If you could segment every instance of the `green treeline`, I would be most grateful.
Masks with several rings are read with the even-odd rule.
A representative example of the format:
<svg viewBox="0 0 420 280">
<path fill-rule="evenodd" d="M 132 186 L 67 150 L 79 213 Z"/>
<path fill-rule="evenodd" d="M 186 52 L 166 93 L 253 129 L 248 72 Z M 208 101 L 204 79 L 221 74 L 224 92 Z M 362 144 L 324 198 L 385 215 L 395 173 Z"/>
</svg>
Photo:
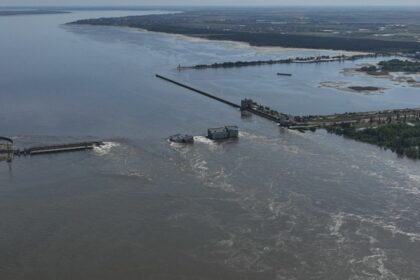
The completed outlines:
<svg viewBox="0 0 420 280">
<path fill-rule="evenodd" d="M 207 34 L 203 32 L 200 37 L 215 40 L 227 40 L 245 42 L 253 46 L 276 46 L 298 48 L 326 49 L 371 52 L 414 52 L 420 49 L 420 43 L 416 42 L 400 41 L 393 41 L 365 38 L 350 38 L 342 37 L 309 35 L 299 34 L 286 34 L 264 33 L 238 32 L 219 32 L 216 34 Z"/>
<path fill-rule="evenodd" d="M 395 59 L 391 59 L 393 60 L 386 61 L 382 61 L 378 63 L 382 70 L 392 72 L 408 72 L 413 73 L 420 72 L 420 61 L 401 60 Z"/>
<path fill-rule="evenodd" d="M 353 126 L 347 125 L 336 126 L 327 128 L 327 132 L 333 133 L 359 141 L 377 145 L 385 149 L 389 149 L 401 156 L 406 156 L 413 159 L 420 159 L 420 122 L 415 125 L 410 125 L 406 123 L 398 123 L 396 124 L 389 124 L 381 125 L 376 128 L 357 129 Z"/>
<path fill-rule="evenodd" d="M 378 54 L 368 54 L 348 56 L 343 55 L 337 56 L 321 56 L 313 57 L 315 56 L 307 57 L 298 57 L 285 59 L 275 60 L 267 60 L 247 61 L 243 61 L 225 62 L 209 64 L 201 64 L 189 67 L 178 67 L 181 68 L 192 68 L 196 69 L 219 68 L 226 68 L 241 67 L 252 66 L 267 65 L 280 64 L 303 63 L 319 63 L 337 61 L 352 61 L 365 58 L 381 56 L 385 56 L 387 54 Z"/>
<path fill-rule="evenodd" d="M 385 74 L 391 72 L 400 72 L 415 73 L 419 73 L 420 71 L 420 61 L 403 60 L 395 59 L 391 59 L 393 60 L 383 61 L 379 62 L 377 66 L 373 65 L 361 67 L 358 71 L 366 72 L 370 74 L 381 73 Z"/>
<path fill-rule="evenodd" d="M 196 65 L 190 68 L 200 69 L 211 68 L 229 68 L 238 67 L 253 66 L 262 65 L 283 64 L 288 64 L 293 62 L 293 60 L 291 59 L 283 59 L 285 60 L 281 60 L 253 61 L 245 61 L 227 62 L 208 64 L 202 64 Z"/>
</svg>

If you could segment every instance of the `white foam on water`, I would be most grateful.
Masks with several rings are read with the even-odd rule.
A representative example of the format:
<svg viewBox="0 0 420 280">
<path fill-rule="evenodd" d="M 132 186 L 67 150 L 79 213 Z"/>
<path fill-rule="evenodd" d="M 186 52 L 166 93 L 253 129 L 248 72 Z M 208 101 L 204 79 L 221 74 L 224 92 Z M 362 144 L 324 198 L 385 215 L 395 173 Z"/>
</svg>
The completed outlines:
<svg viewBox="0 0 420 280">
<path fill-rule="evenodd" d="M 181 157 L 185 162 L 181 164 L 181 168 L 190 168 L 195 175 L 195 177 L 202 181 L 205 186 L 212 188 L 217 188 L 227 192 L 234 192 L 234 186 L 228 181 L 232 175 L 231 172 L 226 172 L 225 168 L 219 165 L 215 166 L 209 165 L 207 161 L 207 152 L 202 150 L 204 148 L 213 151 L 222 147 L 218 143 L 203 136 L 194 136 L 194 144 L 182 144 L 170 142 L 170 147 L 177 151 Z M 240 161 L 237 165 L 240 166 Z M 210 156 L 215 153 L 211 153 Z"/>
<path fill-rule="evenodd" d="M 363 257 L 361 259 L 353 258 L 348 261 L 351 270 L 354 274 L 348 279 L 355 280 L 365 280 L 363 279 L 382 280 L 384 279 L 389 280 L 397 280 L 401 279 L 398 276 L 385 266 L 385 264 L 388 259 L 388 257 L 385 250 L 375 247 L 369 249 L 371 254 Z M 378 243 L 378 242 L 374 237 L 364 233 L 362 233 L 362 229 L 358 229 L 355 234 L 369 239 L 369 244 L 372 246 Z"/>
<path fill-rule="evenodd" d="M 282 208 L 280 203 L 275 202 L 274 199 L 270 199 L 268 204 L 268 208 L 270 211 L 274 216 L 274 217 L 278 217 L 281 213 Z"/>
<path fill-rule="evenodd" d="M 360 271 L 364 277 L 368 275 L 368 278 L 353 278 L 354 279 L 376 279 L 381 280 L 379 279 L 394 280 L 399 280 L 399 277 L 390 270 L 385 267 L 385 263 L 388 259 L 388 258 L 384 250 L 379 248 L 371 248 L 372 255 L 366 256 L 362 258 L 361 263 L 370 269 L 367 271 Z M 376 275 L 372 275 L 371 270 L 377 271 L 379 273 Z"/>
<path fill-rule="evenodd" d="M 204 136 L 194 136 L 194 142 L 198 144 L 199 145 L 205 145 L 209 150 L 213 151 L 217 150 L 220 146 L 217 141 L 212 140 Z"/>
<path fill-rule="evenodd" d="M 205 178 L 207 176 L 209 168 L 207 166 L 207 161 L 204 160 L 199 158 L 195 158 L 197 159 L 192 160 L 191 166 L 194 172 L 195 171 L 201 178 Z"/>
<path fill-rule="evenodd" d="M 287 129 L 287 133 L 307 139 L 313 139 L 314 134 L 307 131 L 308 132 L 303 132 L 293 129 Z"/>
<path fill-rule="evenodd" d="M 386 222 L 381 218 L 376 216 L 368 217 L 364 217 L 360 215 L 353 214 L 340 212 L 340 213 L 336 215 L 332 215 L 333 221 L 335 221 L 335 225 L 339 225 L 338 230 L 342 224 L 342 220 L 347 218 L 351 219 L 355 219 L 363 223 L 367 223 L 381 228 L 386 231 L 391 232 L 392 236 L 401 235 L 407 237 L 411 242 L 415 242 L 420 241 L 420 233 L 404 231 L 392 222 Z M 332 229 L 332 233 L 336 232 L 335 229 L 330 227 L 330 231 Z"/>
<path fill-rule="evenodd" d="M 195 144 L 203 144 L 207 146 L 210 150 L 213 150 L 217 148 L 217 143 L 204 136 L 194 136 L 194 144 L 188 144 L 172 142 L 173 141 L 168 140 L 170 147 L 174 149 L 184 155 L 189 152 L 191 151 L 191 147 Z"/>
<path fill-rule="evenodd" d="M 216 143 L 212 140 L 206 137 L 202 136 L 194 136 L 194 140 L 195 142 L 209 145 L 215 145 Z"/>
<path fill-rule="evenodd" d="M 365 218 L 357 215 L 353 215 L 353 216 L 358 218 L 360 221 L 370 223 L 374 225 L 382 228 L 387 231 L 391 232 L 392 236 L 401 235 L 408 237 L 411 242 L 413 242 L 420 241 L 420 233 L 417 233 L 407 232 L 399 228 L 393 223 L 387 223 L 381 219 L 376 217 L 369 218 Z"/>
<path fill-rule="evenodd" d="M 384 179 L 383 175 L 376 172 L 370 171 L 372 172 L 367 172 L 367 176 L 368 175 L 371 177 L 378 178 L 376 179 L 382 180 Z"/>
<path fill-rule="evenodd" d="M 168 140 L 170 147 L 175 150 L 182 155 L 186 155 L 191 149 L 191 144 L 178 143 Z"/>
<path fill-rule="evenodd" d="M 403 235 L 409 238 L 411 242 L 413 242 L 420 241 L 420 234 L 418 233 L 414 233 L 403 231 L 393 224 L 388 224 L 390 225 L 383 225 L 383 228 L 391 232 L 393 236 L 398 235 Z"/>
<path fill-rule="evenodd" d="M 232 184 L 228 182 L 231 175 L 226 172 L 224 167 L 221 167 L 215 170 L 210 168 L 207 161 L 203 159 L 201 155 L 192 155 L 192 158 L 190 160 L 190 165 L 192 170 L 203 183 L 207 186 L 213 188 L 218 188 L 223 190 L 227 192 L 233 192 L 234 188 Z"/>
<path fill-rule="evenodd" d="M 230 239 L 226 240 L 222 240 L 218 242 L 217 241 L 217 245 L 218 245 L 222 247 L 227 247 L 229 248 L 233 246 L 234 245 L 234 241 Z"/>
<path fill-rule="evenodd" d="M 103 156 L 109 153 L 113 148 L 121 146 L 120 145 L 120 144 L 116 142 L 104 142 L 103 145 L 99 146 L 94 146 L 93 150 L 98 154 L 98 155 Z"/>
<path fill-rule="evenodd" d="M 133 177 L 145 179 L 150 182 L 152 181 L 152 178 L 148 177 L 147 175 L 142 173 L 139 171 L 127 171 L 127 172 L 123 174 L 128 177 Z"/>
<path fill-rule="evenodd" d="M 369 243 L 369 247 L 370 254 L 360 258 L 353 258 L 349 259 L 348 263 L 353 275 L 348 279 L 357 280 L 362 280 L 366 279 L 379 280 L 385 279 L 390 280 L 398 280 L 399 278 L 395 273 L 385 266 L 388 260 L 386 250 L 374 246 L 380 244 L 376 238 L 368 233 L 377 231 L 365 226 L 369 224 L 374 227 L 379 227 L 386 231 L 390 232 L 392 236 L 401 235 L 407 237 L 412 242 L 420 241 L 420 233 L 407 232 L 398 227 L 392 222 L 387 222 L 376 216 L 367 217 L 350 213 L 340 212 L 339 213 L 331 215 L 332 221 L 329 227 L 330 235 L 337 237 L 337 242 L 339 246 L 345 241 L 341 230 L 347 219 L 348 220 L 352 220 L 361 226 L 354 233 L 361 238 L 367 239 Z"/>
<path fill-rule="evenodd" d="M 420 169 L 415 170 L 417 171 L 412 170 L 398 162 L 394 160 L 387 160 L 386 159 L 385 164 L 392 168 L 407 179 L 406 181 L 407 185 L 403 187 L 395 187 L 395 188 L 404 190 L 405 191 L 411 194 L 418 195 L 420 195 Z"/>
<path fill-rule="evenodd" d="M 363 237 L 369 240 L 369 244 L 372 245 L 379 242 L 378 241 L 374 236 L 373 238 L 373 236 L 363 232 L 362 233 L 363 229 L 359 228 L 356 232 L 355 231 L 356 235 Z"/>
<path fill-rule="evenodd" d="M 337 238 L 337 243 L 339 244 L 343 243 L 345 239 L 343 235 L 340 232 L 340 230 L 344 222 L 345 214 L 341 212 L 340 213 L 333 215 L 332 216 L 332 222 L 329 228 L 330 232 L 331 235 Z"/>
<path fill-rule="evenodd" d="M 215 171 L 213 175 L 214 177 L 213 186 L 216 186 L 227 192 L 233 192 L 234 190 L 234 188 L 232 184 L 228 183 L 228 178 L 230 178 L 232 174 L 227 174 L 224 167 L 221 167 L 219 170 Z"/>
<path fill-rule="evenodd" d="M 239 137 L 242 138 L 250 140 L 267 140 L 267 137 L 266 137 L 262 135 L 253 134 L 245 131 L 239 131 Z"/>
<path fill-rule="evenodd" d="M 379 174 L 376 173 L 366 174 L 379 179 L 391 188 L 396 190 L 403 191 L 407 193 L 416 195 L 420 195 L 420 169 L 416 168 L 411 168 L 405 165 L 406 163 L 405 161 L 389 159 L 382 158 L 376 154 L 369 155 L 369 157 L 380 163 L 378 164 L 383 164 L 392 169 L 398 174 L 402 175 L 403 180 L 393 181 L 388 178 L 386 178 Z"/>
<path fill-rule="evenodd" d="M 266 145 L 271 147 L 275 150 L 272 151 L 283 151 L 290 154 L 308 154 L 308 151 L 306 151 L 302 149 L 298 146 L 287 142 L 283 139 L 281 138 L 269 138 L 265 136 L 253 134 L 248 132 L 241 132 L 243 131 L 239 132 L 239 136 L 242 138 L 256 142 L 256 143 Z"/>
</svg>

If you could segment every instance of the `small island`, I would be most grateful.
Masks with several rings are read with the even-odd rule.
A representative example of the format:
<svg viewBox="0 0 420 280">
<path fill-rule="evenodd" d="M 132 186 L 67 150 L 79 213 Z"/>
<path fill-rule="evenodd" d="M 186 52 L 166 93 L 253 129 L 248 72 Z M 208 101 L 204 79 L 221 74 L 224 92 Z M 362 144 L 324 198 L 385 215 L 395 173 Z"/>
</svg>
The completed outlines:
<svg viewBox="0 0 420 280">
<path fill-rule="evenodd" d="M 383 88 L 372 86 L 349 86 L 348 89 L 359 92 L 374 92 L 382 90 Z"/>
<path fill-rule="evenodd" d="M 390 80 L 398 84 L 404 84 L 411 87 L 420 87 L 420 61 L 415 59 L 411 60 L 392 59 L 387 61 L 382 61 L 375 65 L 367 65 L 356 69 L 352 69 L 353 73 L 363 73 L 371 76 L 375 76 L 379 78 L 385 78 Z"/>
<path fill-rule="evenodd" d="M 385 89 L 387 88 L 374 86 L 366 85 L 350 84 L 350 83 L 342 81 L 325 81 L 319 83 L 319 87 L 324 88 L 330 88 L 346 92 L 364 94 L 364 95 L 379 94 L 384 93 Z"/>
<path fill-rule="evenodd" d="M 375 58 L 379 56 L 384 57 L 388 55 L 384 53 L 366 53 L 368 54 L 346 55 L 338 55 L 332 56 L 328 55 L 290 58 L 273 60 L 274 59 L 266 60 L 242 61 L 238 61 L 218 62 L 210 64 L 200 64 L 192 66 L 184 66 L 178 65 L 177 70 L 195 69 L 199 70 L 213 68 L 211 69 L 226 68 L 234 68 L 254 66 L 258 66 L 280 64 L 305 64 L 321 63 L 336 62 L 353 61 L 361 59 L 370 58 Z"/>
<path fill-rule="evenodd" d="M 415 74 L 420 73 L 420 61 L 416 60 L 406 60 L 394 59 L 386 61 L 382 61 L 375 65 L 364 66 L 356 70 L 364 72 L 370 75 L 387 75 L 391 72 L 402 72 L 406 73 Z"/>
</svg>

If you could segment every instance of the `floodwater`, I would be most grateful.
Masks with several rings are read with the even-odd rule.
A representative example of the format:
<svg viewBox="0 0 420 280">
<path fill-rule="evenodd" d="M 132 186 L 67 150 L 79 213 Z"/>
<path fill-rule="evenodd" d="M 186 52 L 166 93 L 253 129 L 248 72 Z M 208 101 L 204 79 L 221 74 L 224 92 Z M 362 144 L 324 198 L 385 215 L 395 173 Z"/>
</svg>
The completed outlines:
<svg viewBox="0 0 420 280">
<path fill-rule="evenodd" d="M 281 129 L 274 124 L 258 117 L 244 118 L 234 109 L 155 78 L 157 72 L 237 102 L 245 96 L 285 112 L 295 114 L 326 113 L 420 106 L 420 90 L 373 77 L 344 75 L 341 70 L 370 61 L 305 65 L 279 65 L 233 69 L 176 71 L 176 66 L 219 61 L 314 55 L 332 51 L 288 50 L 272 53 L 224 42 L 206 42 L 124 28 L 92 26 L 63 26 L 67 22 L 84 18 L 140 14 L 140 11 L 78 11 L 71 14 L 0 17 L 0 134 L 12 137 L 19 148 L 40 144 L 100 139 L 107 142 L 105 146 L 92 151 L 14 159 L 12 163 L 0 162 L 0 279 L 321 279 L 418 279 L 420 274 L 420 170 L 418 162 L 398 157 L 391 152 L 319 131 L 305 134 Z M 363 95 L 318 87 L 320 82 L 337 80 L 366 85 L 380 85 L 388 88 L 383 95 Z M 215 143 L 205 139 L 206 128 L 236 123 L 241 131 L 238 141 Z M 180 132 L 195 135 L 195 145 L 168 144 L 167 136 Z M 291 72 L 293 77 L 278 77 L 275 72 Z"/>
</svg>

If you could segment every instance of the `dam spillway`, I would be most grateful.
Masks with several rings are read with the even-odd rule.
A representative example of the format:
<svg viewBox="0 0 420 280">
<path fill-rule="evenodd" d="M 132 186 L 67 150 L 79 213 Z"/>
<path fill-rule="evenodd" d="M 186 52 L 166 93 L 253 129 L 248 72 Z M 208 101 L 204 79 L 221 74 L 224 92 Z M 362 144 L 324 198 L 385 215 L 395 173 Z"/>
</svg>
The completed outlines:
<svg viewBox="0 0 420 280">
<path fill-rule="evenodd" d="M 13 156 L 32 156 L 37 155 L 57 153 L 72 152 L 77 151 L 90 150 L 96 147 L 102 146 L 104 143 L 100 141 L 92 141 L 88 142 L 82 142 L 61 144 L 51 145 L 35 146 L 28 148 L 21 149 L 17 149 L 13 148 L 13 142 L 10 142 L 6 150 L 5 145 L 0 146 L 0 159 L 3 158 L 10 162 Z M 7 139 L 2 137 L 0 138 Z"/>
<path fill-rule="evenodd" d="M 32 147 L 27 149 L 21 150 L 16 150 L 15 153 L 17 155 L 23 154 L 24 155 L 38 155 L 45 154 L 58 153 L 78 151 L 88 150 L 92 149 L 96 146 L 100 146 L 103 145 L 103 142 L 98 141 L 95 141 L 91 142 L 84 142 L 65 144 L 56 145 L 40 146 Z"/>
</svg>

